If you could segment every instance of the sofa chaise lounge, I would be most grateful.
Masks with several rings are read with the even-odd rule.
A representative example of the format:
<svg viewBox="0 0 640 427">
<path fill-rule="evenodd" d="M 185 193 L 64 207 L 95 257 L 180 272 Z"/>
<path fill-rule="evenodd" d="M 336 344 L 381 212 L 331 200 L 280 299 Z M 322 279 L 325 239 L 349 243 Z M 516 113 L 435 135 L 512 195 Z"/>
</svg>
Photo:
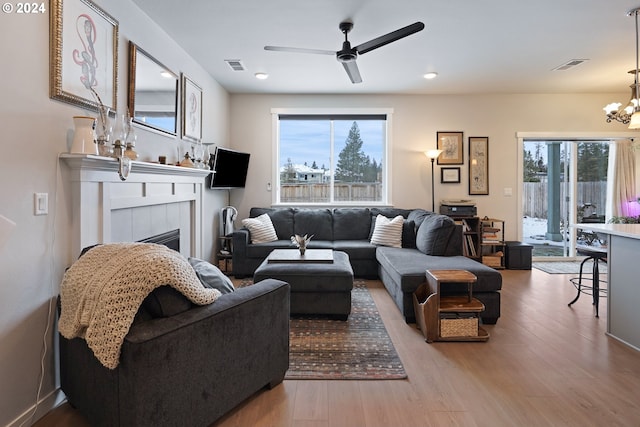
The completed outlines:
<svg viewBox="0 0 640 427">
<path fill-rule="evenodd" d="M 253 243 L 249 229 L 243 227 L 235 231 L 232 236 L 233 250 L 232 267 L 235 277 L 250 277 L 273 249 L 292 248 L 290 237 L 295 234 L 314 236 L 308 247 L 342 251 L 348 254 L 355 277 L 377 278 L 381 280 L 408 323 L 415 322 L 412 294 L 426 280 L 426 269 L 462 269 L 470 271 L 479 278 L 474 288 L 474 296 L 485 304 L 485 310 L 481 316 L 484 324 L 495 324 L 500 315 L 500 291 L 503 278 L 498 271 L 462 255 L 462 228 L 449 217 L 420 209 L 368 208 L 303 209 L 293 208 L 261 208 L 255 207 L 250 210 L 251 219 L 267 213 L 273 225 L 277 239 L 269 242 Z M 388 247 L 371 244 L 371 237 L 378 214 L 392 219 L 399 214 L 405 219 L 402 232 L 402 247 Z"/>
</svg>

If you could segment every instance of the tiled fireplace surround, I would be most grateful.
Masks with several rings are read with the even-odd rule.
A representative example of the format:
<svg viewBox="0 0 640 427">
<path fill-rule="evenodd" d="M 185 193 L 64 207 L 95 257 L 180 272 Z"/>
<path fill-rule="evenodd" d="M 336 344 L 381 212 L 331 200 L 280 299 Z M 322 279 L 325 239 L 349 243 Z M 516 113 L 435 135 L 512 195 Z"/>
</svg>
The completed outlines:
<svg viewBox="0 0 640 427">
<path fill-rule="evenodd" d="M 71 208 L 72 256 L 76 257 L 83 248 L 97 243 L 124 242 L 136 241 L 173 230 L 180 229 L 180 252 L 186 256 L 202 257 L 202 198 L 206 176 L 211 171 L 133 161 L 129 178 L 122 182 L 117 174 L 118 164 L 115 159 L 89 155 L 61 154 L 63 183 L 70 193 Z"/>
</svg>

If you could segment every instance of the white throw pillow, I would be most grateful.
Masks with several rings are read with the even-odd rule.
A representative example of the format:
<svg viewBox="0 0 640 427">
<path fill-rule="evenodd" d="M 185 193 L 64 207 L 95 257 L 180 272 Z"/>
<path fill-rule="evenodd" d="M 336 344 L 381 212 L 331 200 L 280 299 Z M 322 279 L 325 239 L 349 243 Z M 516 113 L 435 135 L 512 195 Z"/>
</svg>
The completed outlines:
<svg viewBox="0 0 640 427">
<path fill-rule="evenodd" d="M 404 218 L 400 215 L 399 215 L 392 219 L 390 219 L 383 215 L 377 215 L 375 223 L 375 227 L 371 237 L 371 243 L 375 245 L 387 246 L 400 248 L 402 245 L 402 233 Z"/>
<path fill-rule="evenodd" d="M 242 219 L 242 225 L 250 230 L 251 243 L 265 243 L 278 240 L 277 236 L 270 217 L 266 213 L 254 218 Z"/>
</svg>

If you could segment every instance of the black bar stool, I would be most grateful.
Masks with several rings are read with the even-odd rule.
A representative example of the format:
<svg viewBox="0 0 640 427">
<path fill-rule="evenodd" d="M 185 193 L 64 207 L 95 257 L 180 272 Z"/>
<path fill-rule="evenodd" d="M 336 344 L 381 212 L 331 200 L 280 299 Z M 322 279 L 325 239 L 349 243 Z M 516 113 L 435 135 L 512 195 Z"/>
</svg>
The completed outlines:
<svg viewBox="0 0 640 427">
<path fill-rule="evenodd" d="M 581 293 L 592 295 L 596 312 L 595 316 L 599 318 L 599 300 L 600 296 L 606 297 L 607 293 L 607 289 L 600 289 L 600 283 L 608 283 L 605 281 L 601 281 L 599 275 L 599 262 L 607 263 L 607 252 L 605 251 L 594 248 L 579 247 L 577 250 L 577 255 L 582 255 L 587 257 L 580 263 L 579 277 L 570 279 L 570 282 L 577 288 L 577 296 L 567 305 L 570 306 L 576 302 L 579 298 Z M 591 278 L 583 277 L 583 266 L 588 260 L 593 260 L 592 276 Z M 592 286 L 584 285 L 582 281 L 591 281 Z"/>
</svg>

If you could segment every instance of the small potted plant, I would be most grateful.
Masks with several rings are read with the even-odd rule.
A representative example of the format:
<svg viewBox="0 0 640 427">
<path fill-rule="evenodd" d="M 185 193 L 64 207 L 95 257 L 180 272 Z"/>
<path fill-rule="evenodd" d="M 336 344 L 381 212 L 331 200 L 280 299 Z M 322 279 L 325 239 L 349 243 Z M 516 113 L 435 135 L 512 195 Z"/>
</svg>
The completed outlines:
<svg viewBox="0 0 640 427">
<path fill-rule="evenodd" d="M 291 242 L 299 248 L 301 256 L 302 255 L 304 255 L 306 251 L 307 246 L 313 236 L 313 235 L 309 236 L 306 234 L 303 236 L 297 235 L 291 236 Z"/>
</svg>

